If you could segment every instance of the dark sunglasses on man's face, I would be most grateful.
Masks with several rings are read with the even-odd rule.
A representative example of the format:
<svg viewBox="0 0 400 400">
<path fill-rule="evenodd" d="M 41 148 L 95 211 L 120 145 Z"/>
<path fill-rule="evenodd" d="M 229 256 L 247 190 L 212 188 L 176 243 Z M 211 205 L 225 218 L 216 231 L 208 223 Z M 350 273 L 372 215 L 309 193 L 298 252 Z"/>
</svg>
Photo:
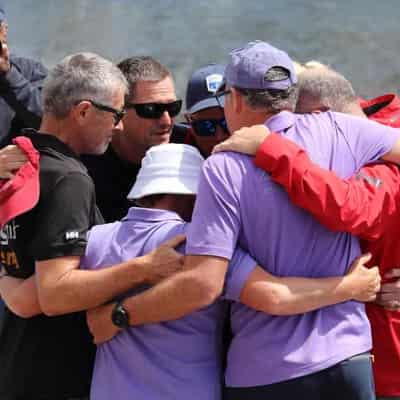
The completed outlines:
<svg viewBox="0 0 400 400">
<path fill-rule="evenodd" d="M 195 133 L 199 136 L 204 137 L 208 137 L 216 135 L 218 125 L 222 128 L 225 133 L 229 133 L 225 117 L 217 120 L 215 119 L 200 120 L 196 121 L 195 120 L 190 122 L 193 129 Z"/>
<path fill-rule="evenodd" d="M 108 112 L 113 114 L 114 122 L 114 126 L 117 126 L 124 116 L 126 112 L 125 110 L 118 110 L 112 107 L 102 104 L 99 103 L 89 99 L 82 99 L 75 102 L 76 105 L 83 101 L 87 101 L 93 105 L 96 108 L 101 111 L 103 111 Z"/>
<path fill-rule="evenodd" d="M 134 109 L 139 117 L 149 119 L 158 119 L 162 116 L 165 111 L 167 111 L 170 117 L 173 118 L 177 116 L 181 110 L 182 104 L 182 100 L 177 100 L 170 103 L 141 103 L 137 104 L 133 103 L 125 103 L 125 109 Z"/>
</svg>

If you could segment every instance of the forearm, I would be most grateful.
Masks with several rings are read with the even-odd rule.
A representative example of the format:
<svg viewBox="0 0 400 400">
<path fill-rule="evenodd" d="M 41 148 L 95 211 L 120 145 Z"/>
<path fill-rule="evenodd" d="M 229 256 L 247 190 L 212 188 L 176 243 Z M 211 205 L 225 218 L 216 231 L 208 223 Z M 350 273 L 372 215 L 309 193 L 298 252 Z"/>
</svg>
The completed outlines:
<svg viewBox="0 0 400 400">
<path fill-rule="evenodd" d="M 193 285 L 187 272 L 182 272 L 164 281 L 140 294 L 129 297 L 123 300 L 123 305 L 129 315 L 129 325 L 135 326 L 152 323 L 159 323 L 165 321 L 175 320 L 180 318 L 210 304 L 214 301 L 214 297 L 205 297 L 200 286 Z M 87 314 L 87 323 L 97 345 L 109 340 L 121 330 L 112 323 L 112 311 L 117 303 L 113 302 L 88 311 Z"/>
<path fill-rule="evenodd" d="M 352 299 L 352 289 L 345 277 L 335 277 L 314 279 L 293 277 L 278 278 L 271 275 L 268 280 L 260 279 L 256 271 L 250 278 L 241 294 L 240 301 L 246 305 L 257 310 L 274 315 L 288 315 L 299 314 L 311 311 L 328 306 Z"/>
<path fill-rule="evenodd" d="M 111 267 L 98 270 L 89 270 L 71 269 L 66 272 L 56 280 L 49 274 L 43 274 L 40 280 L 39 289 L 39 298 L 44 311 L 48 315 L 56 315 L 85 310 L 98 306 L 131 289 L 136 286 L 143 285 L 146 281 L 147 277 L 146 270 L 147 266 L 144 257 L 139 257 Z"/>
<path fill-rule="evenodd" d="M 137 296 L 133 296 L 127 299 L 124 304 L 130 315 L 130 325 L 140 325 L 178 319 L 212 303 L 215 298 L 210 296 L 202 290 L 201 286 L 196 286 L 190 282 L 190 278 L 186 272 L 178 274 L 174 277 L 161 283 Z"/>
<path fill-rule="evenodd" d="M 132 296 L 123 303 L 130 314 L 130 325 L 138 325 L 178 319 L 213 303 L 222 293 L 225 275 L 229 261 L 218 257 L 198 256 L 189 256 L 184 263 L 187 270 L 180 272 L 161 282 L 157 285 L 136 296 Z"/>
<path fill-rule="evenodd" d="M 39 302 L 36 284 L 34 275 L 27 279 L 20 279 L 9 276 L 5 276 L 0 279 L 0 295 L 10 310 L 17 315 L 23 318 L 29 318 L 42 313 L 42 311 Z"/>
</svg>

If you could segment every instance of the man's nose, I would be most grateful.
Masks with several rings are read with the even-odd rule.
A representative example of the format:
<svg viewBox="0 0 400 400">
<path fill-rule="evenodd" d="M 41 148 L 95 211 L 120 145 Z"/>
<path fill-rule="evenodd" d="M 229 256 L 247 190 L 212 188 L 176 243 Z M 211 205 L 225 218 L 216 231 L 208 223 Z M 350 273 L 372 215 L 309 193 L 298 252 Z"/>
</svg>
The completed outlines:
<svg viewBox="0 0 400 400">
<path fill-rule="evenodd" d="M 164 125 L 171 125 L 173 121 L 173 117 L 172 119 L 168 112 L 169 111 L 164 111 L 159 120 Z"/>
</svg>

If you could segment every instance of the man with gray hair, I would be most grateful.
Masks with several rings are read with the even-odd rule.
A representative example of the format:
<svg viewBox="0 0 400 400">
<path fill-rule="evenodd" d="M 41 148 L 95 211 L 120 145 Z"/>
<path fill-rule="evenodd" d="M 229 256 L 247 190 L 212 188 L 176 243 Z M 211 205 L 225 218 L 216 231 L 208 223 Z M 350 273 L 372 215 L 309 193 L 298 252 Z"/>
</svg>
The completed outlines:
<svg viewBox="0 0 400 400">
<path fill-rule="evenodd" d="M 5 320 L 0 339 L 0 398 L 9 400 L 32 399 L 55 399 L 86 398 L 89 392 L 94 351 L 82 311 L 100 305 L 135 285 L 161 278 L 156 270 L 149 272 L 151 264 L 164 264 L 169 258 L 175 266 L 180 257 L 168 251 L 159 256 L 157 252 L 118 265 L 106 271 L 79 271 L 80 258 L 85 252 L 87 230 L 103 220 L 96 206 L 94 186 L 78 156 L 84 153 L 102 154 L 110 143 L 115 127 L 122 128 L 124 98 L 127 91 L 127 82 L 120 70 L 109 61 L 90 53 L 80 53 L 64 58 L 49 74 L 42 93 L 44 114 L 39 132 L 26 133 L 40 154 L 40 197 L 34 208 L 10 221 L 3 228 L 0 246 L 5 261 L 0 280 L 0 294 L 7 306 Z"/>
<path fill-rule="evenodd" d="M 365 117 L 363 110 L 359 104 L 358 99 L 350 82 L 344 76 L 325 65 L 321 64 L 305 64 L 301 72 L 298 76 L 299 96 L 296 108 L 296 112 L 301 114 L 317 110 L 322 111 L 326 111 L 330 110 Z"/>
</svg>

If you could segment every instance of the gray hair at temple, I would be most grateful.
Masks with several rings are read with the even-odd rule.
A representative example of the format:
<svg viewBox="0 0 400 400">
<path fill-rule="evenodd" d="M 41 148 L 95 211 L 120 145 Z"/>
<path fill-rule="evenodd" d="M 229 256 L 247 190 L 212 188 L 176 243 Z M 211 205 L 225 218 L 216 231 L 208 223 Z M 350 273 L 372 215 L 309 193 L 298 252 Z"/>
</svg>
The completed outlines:
<svg viewBox="0 0 400 400">
<path fill-rule="evenodd" d="M 157 60 L 150 56 L 134 56 L 123 60 L 117 65 L 124 75 L 128 82 L 129 86 L 129 99 L 133 98 L 135 94 L 135 89 L 137 81 L 150 81 L 157 82 L 172 76 L 171 72 Z"/>
<path fill-rule="evenodd" d="M 324 111 L 328 110 L 359 115 L 363 115 L 361 109 L 358 105 L 357 98 L 351 84 L 344 76 L 325 65 L 318 63 L 306 63 L 298 76 L 299 93 L 298 102 L 296 108 L 296 113 L 305 113 L 319 110 Z"/>
<path fill-rule="evenodd" d="M 87 99 L 101 103 L 106 105 L 111 103 L 115 95 L 122 90 L 125 94 L 128 89 L 127 81 L 119 69 L 110 61 L 96 54 L 90 53 L 78 53 L 66 57 L 51 70 L 45 81 L 43 89 L 43 99 L 44 113 L 52 114 L 54 117 L 62 119 L 66 117 L 74 105 L 81 100 Z"/>
<path fill-rule="evenodd" d="M 259 110 L 265 110 L 266 112 L 274 114 L 285 110 L 290 111 L 294 111 L 296 106 L 298 94 L 298 85 L 293 85 L 284 90 L 276 89 L 244 89 L 235 87 L 244 97 L 246 102 L 251 108 Z M 265 79 L 273 81 L 288 79 L 289 73 L 286 69 L 279 67 L 272 67 L 265 75 Z"/>
</svg>

